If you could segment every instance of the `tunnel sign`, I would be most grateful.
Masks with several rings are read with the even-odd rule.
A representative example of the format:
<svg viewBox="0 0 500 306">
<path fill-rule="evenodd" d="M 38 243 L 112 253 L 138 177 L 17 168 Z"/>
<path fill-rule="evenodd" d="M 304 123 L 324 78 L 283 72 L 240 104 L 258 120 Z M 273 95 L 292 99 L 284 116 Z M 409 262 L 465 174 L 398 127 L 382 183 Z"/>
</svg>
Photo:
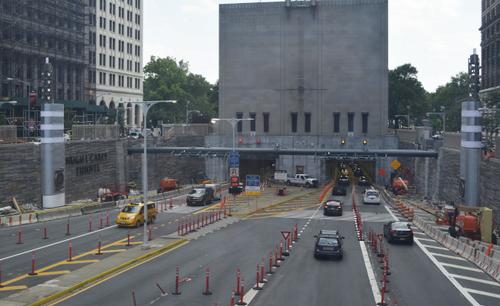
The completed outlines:
<svg viewBox="0 0 500 306">
<path fill-rule="evenodd" d="M 260 195 L 261 191 L 260 190 L 260 176 L 258 175 L 247 175 L 246 178 L 246 182 L 245 191 L 246 195 Z"/>
<path fill-rule="evenodd" d="M 401 165 L 401 163 L 396 159 L 391 162 L 391 167 L 395 170 L 399 169 Z"/>
<path fill-rule="evenodd" d="M 229 168 L 239 168 L 240 160 L 239 152 L 231 152 L 230 151 L 228 160 L 229 166 Z"/>
</svg>

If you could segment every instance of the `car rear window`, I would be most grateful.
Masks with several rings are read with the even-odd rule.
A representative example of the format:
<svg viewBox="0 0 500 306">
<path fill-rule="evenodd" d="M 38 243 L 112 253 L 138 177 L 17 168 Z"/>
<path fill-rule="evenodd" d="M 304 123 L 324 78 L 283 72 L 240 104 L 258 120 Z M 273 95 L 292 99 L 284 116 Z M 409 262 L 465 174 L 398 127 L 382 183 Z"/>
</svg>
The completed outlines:
<svg viewBox="0 0 500 306">
<path fill-rule="evenodd" d="M 338 240 L 339 239 L 331 238 L 320 238 L 318 242 L 318 245 L 325 246 L 337 246 L 339 245 Z"/>
<path fill-rule="evenodd" d="M 366 192 L 367 196 L 378 196 L 378 192 L 376 191 L 368 191 Z"/>
<path fill-rule="evenodd" d="M 396 222 L 392 224 L 392 228 L 397 230 L 402 229 L 409 229 L 409 224 L 405 222 Z"/>
</svg>

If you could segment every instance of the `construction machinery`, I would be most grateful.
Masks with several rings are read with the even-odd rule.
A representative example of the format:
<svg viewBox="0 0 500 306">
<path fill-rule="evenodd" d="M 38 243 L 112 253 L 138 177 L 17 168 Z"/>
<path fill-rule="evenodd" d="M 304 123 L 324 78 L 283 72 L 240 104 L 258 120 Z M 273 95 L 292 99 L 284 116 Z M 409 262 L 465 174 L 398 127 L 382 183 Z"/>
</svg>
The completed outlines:
<svg viewBox="0 0 500 306">
<path fill-rule="evenodd" d="M 400 195 L 407 194 L 408 192 L 408 187 L 409 183 L 408 180 L 405 180 L 398 176 L 393 178 L 392 185 L 391 184 L 392 192 L 396 195 Z"/>
<path fill-rule="evenodd" d="M 160 186 L 158 190 L 156 191 L 159 193 L 161 193 L 177 189 L 178 187 L 176 179 L 165 177 L 167 178 L 162 178 L 160 181 Z"/>
</svg>

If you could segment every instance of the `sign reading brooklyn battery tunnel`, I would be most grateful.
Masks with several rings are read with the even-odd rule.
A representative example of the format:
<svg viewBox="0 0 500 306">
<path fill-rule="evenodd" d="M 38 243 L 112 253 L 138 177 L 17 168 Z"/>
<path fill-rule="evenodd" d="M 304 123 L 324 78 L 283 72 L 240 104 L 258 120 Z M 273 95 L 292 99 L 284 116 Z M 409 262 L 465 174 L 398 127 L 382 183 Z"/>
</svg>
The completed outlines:
<svg viewBox="0 0 500 306">
<path fill-rule="evenodd" d="M 70 156 L 66 157 L 66 165 L 72 165 L 76 166 L 75 171 L 76 176 L 80 176 L 91 175 L 100 172 L 100 164 L 107 161 L 108 157 L 108 152 L 102 153 L 93 153 Z"/>
</svg>

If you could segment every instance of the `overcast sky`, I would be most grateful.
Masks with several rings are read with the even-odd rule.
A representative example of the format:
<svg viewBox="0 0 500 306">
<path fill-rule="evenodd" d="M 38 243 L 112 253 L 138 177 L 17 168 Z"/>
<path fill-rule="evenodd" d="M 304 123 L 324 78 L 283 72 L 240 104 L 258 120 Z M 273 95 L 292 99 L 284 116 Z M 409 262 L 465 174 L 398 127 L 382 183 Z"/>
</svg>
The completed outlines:
<svg viewBox="0 0 500 306">
<path fill-rule="evenodd" d="M 419 70 L 419 78 L 427 91 L 433 91 L 440 85 L 444 85 L 453 75 L 466 70 L 468 57 L 475 47 L 480 54 L 480 0 L 389 0 L 389 69 L 405 63 L 412 63 Z M 162 57 L 170 56 L 188 61 L 192 72 L 203 75 L 213 84 L 218 78 L 218 4 L 223 3 L 252 2 L 261 2 L 257 0 L 144 0 L 144 62 L 147 63 L 152 55 Z"/>
</svg>

